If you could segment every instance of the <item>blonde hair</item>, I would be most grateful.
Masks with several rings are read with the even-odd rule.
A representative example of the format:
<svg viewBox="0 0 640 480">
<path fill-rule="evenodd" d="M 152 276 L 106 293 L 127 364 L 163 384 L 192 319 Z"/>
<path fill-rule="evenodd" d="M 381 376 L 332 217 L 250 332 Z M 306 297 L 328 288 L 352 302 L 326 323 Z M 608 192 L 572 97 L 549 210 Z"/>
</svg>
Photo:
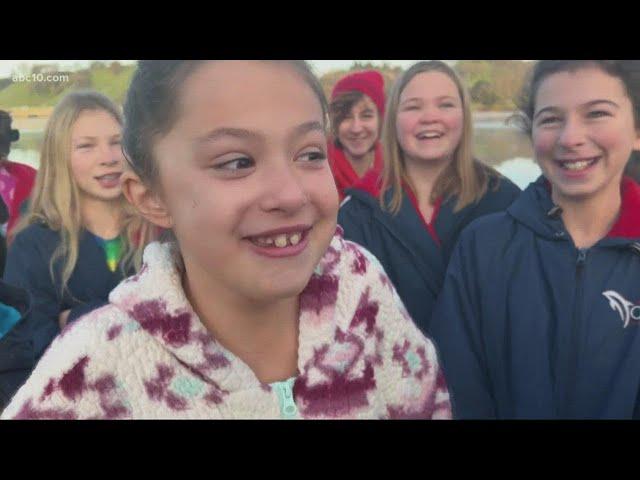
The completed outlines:
<svg viewBox="0 0 640 480">
<path fill-rule="evenodd" d="M 60 233 L 61 240 L 50 261 L 49 270 L 54 283 L 53 265 L 57 259 L 64 258 L 60 291 L 64 291 L 77 263 L 79 250 L 79 237 L 83 226 L 81 213 L 79 192 L 70 167 L 71 144 L 71 131 L 79 116 L 85 111 L 104 111 L 110 114 L 119 124 L 123 126 L 122 116 L 117 106 L 104 95 L 93 91 L 76 91 L 65 96 L 55 108 L 47 123 L 40 158 L 40 162 L 29 210 L 16 229 L 12 236 L 16 235 L 19 231 L 34 223 L 44 223 L 50 228 Z M 123 215 L 122 232 L 124 252 L 120 265 L 123 274 L 132 266 L 139 270 L 142 257 L 142 251 L 152 232 L 150 226 L 139 216 L 122 195 L 121 200 Z"/>
<path fill-rule="evenodd" d="M 458 197 L 454 212 L 480 200 L 487 190 L 490 176 L 500 177 L 498 173 L 490 167 L 480 164 L 473 156 L 473 126 L 469 95 L 460 78 L 452 68 L 440 61 L 423 61 L 415 64 L 403 73 L 395 83 L 387 103 L 381 138 L 384 151 L 384 164 L 380 202 L 381 206 L 395 214 L 400 210 L 403 196 L 403 182 L 415 189 L 408 175 L 403 151 L 398 140 L 396 124 L 400 97 L 407 84 L 418 74 L 429 72 L 441 72 L 448 76 L 456 85 L 461 100 L 463 112 L 463 127 L 461 139 L 453 154 L 453 160 L 435 182 L 430 199 L 432 203 L 439 197 L 449 198 L 454 195 Z M 391 199 L 385 204 L 385 191 L 392 189 Z"/>
</svg>

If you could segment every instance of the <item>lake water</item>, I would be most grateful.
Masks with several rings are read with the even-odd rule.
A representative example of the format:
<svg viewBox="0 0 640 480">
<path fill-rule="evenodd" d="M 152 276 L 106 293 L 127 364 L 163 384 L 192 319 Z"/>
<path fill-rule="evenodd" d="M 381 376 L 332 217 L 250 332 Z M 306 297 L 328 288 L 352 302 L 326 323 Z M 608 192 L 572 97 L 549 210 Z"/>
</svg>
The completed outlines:
<svg viewBox="0 0 640 480">
<path fill-rule="evenodd" d="M 479 119 L 475 120 L 475 153 L 479 159 L 491 165 L 522 188 L 526 187 L 530 182 L 535 180 L 541 173 L 539 167 L 532 160 L 532 150 L 529 138 L 514 127 L 506 125 L 503 116 L 497 118 Z M 26 128 L 20 130 L 21 134 L 20 140 L 11 146 L 10 160 L 28 164 L 37 169 L 39 162 L 39 153 L 43 138 L 44 121 L 39 124 L 27 125 Z M 15 126 L 21 128 L 20 124 Z"/>
</svg>

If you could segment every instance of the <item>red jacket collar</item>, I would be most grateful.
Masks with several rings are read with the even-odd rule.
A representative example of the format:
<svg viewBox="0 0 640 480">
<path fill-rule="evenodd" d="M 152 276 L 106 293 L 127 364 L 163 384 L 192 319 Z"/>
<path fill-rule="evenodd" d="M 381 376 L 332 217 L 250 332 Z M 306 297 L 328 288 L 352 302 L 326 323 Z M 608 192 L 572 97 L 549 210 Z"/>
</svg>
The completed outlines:
<svg viewBox="0 0 640 480">
<path fill-rule="evenodd" d="M 412 189 L 405 183 L 403 185 L 404 189 L 412 204 L 416 213 L 427 231 L 431 236 L 438 246 L 440 246 L 441 242 L 435 228 L 435 221 L 439 214 L 443 199 L 441 196 L 435 201 L 431 221 L 427 222 L 420 211 L 418 201 Z"/>
<path fill-rule="evenodd" d="M 420 211 L 418 202 L 413 191 L 408 185 L 403 183 L 403 188 L 407 195 L 416 213 L 421 220 L 424 227 L 439 246 L 441 242 L 434 227 L 435 221 L 439 213 L 443 198 L 438 198 L 434 205 L 434 209 L 430 223 L 426 222 Z M 353 188 L 363 191 L 377 199 L 380 195 L 382 184 L 382 175 L 374 170 L 370 170 L 355 184 Z"/>
<path fill-rule="evenodd" d="M 615 223 L 607 235 L 607 238 L 640 238 L 640 186 L 630 177 L 626 176 L 622 178 L 621 189 L 621 207 L 619 216 Z M 552 189 L 549 181 L 545 178 L 545 186 L 550 194 Z"/>
<path fill-rule="evenodd" d="M 621 193 L 622 199 L 620 213 L 616 222 L 606 237 L 640 238 L 640 187 L 631 177 L 624 177 L 621 186 Z"/>
</svg>

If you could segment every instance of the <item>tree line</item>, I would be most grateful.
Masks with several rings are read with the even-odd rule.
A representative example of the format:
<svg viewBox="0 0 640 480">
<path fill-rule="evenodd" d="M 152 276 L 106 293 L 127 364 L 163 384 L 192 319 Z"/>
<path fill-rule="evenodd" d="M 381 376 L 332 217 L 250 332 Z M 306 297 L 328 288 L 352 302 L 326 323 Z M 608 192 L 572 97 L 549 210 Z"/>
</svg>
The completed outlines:
<svg viewBox="0 0 640 480">
<path fill-rule="evenodd" d="M 519 94 L 533 63 L 516 60 L 459 60 L 452 66 L 460 75 L 468 89 L 471 97 L 474 109 L 484 111 L 510 111 L 516 108 L 515 102 Z M 319 77 L 325 93 L 329 98 L 333 86 L 340 78 L 350 72 L 371 69 L 379 70 L 384 77 L 387 94 L 389 94 L 393 84 L 402 72 L 402 68 L 388 64 L 380 65 L 355 61 L 349 69 L 337 70 L 325 74 Z"/>
<path fill-rule="evenodd" d="M 105 94 L 118 103 L 122 103 L 135 67 L 134 65 L 123 65 L 116 60 L 110 63 L 95 61 L 87 68 L 79 68 L 72 71 L 62 71 L 56 64 L 36 65 L 21 64 L 18 68 L 18 73 L 23 75 L 43 73 L 55 74 L 59 77 L 65 76 L 68 80 L 41 82 L 13 82 L 11 77 L 0 79 L 0 108 L 7 108 L 23 106 L 53 106 L 68 91 L 80 88 L 91 88 Z M 478 110 L 514 110 L 515 101 L 533 62 L 506 60 L 459 60 L 453 66 L 461 76 L 470 92 L 474 108 Z M 384 76 L 387 92 L 404 69 L 387 63 L 381 65 L 368 62 L 354 62 L 350 68 L 328 72 L 319 77 L 327 98 L 338 80 L 347 73 L 361 70 L 376 69 Z"/>
<path fill-rule="evenodd" d="M 8 108 L 26 106 L 35 107 L 54 106 L 62 96 L 72 90 L 79 89 L 94 89 L 108 96 L 118 103 L 122 103 L 135 67 L 131 65 L 122 65 L 118 60 L 109 63 L 98 61 L 90 63 L 89 68 L 81 68 L 70 71 L 62 69 L 56 63 L 34 65 L 20 64 L 11 77 L 0 79 L 0 108 Z M 47 81 L 33 81 L 38 74 L 42 74 L 41 78 L 47 78 Z M 19 78 L 30 76 L 32 81 L 24 81 Z"/>
</svg>

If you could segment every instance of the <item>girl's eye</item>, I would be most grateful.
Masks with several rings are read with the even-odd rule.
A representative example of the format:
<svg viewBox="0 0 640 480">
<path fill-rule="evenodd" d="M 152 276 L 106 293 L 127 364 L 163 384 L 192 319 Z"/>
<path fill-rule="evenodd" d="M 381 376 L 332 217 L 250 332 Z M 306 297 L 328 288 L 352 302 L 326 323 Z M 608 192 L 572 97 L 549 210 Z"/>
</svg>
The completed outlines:
<svg viewBox="0 0 640 480">
<path fill-rule="evenodd" d="M 611 113 L 605 110 L 596 110 L 588 112 L 587 117 L 590 118 L 600 118 L 608 116 L 611 116 Z"/>
<path fill-rule="evenodd" d="M 418 109 L 418 106 L 416 105 L 411 105 L 404 107 L 404 109 L 405 111 L 416 110 Z"/>
<path fill-rule="evenodd" d="M 315 151 L 308 151 L 301 154 L 298 158 L 300 160 L 311 163 L 320 163 L 327 159 L 327 154 L 320 150 Z"/>
<path fill-rule="evenodd" d="M 227 171 L 237 171 L 251 168 L 256 164 L 251 158 L 247 157 L 239 157 L 213 166 L 214 170 Z"/>
<path fill-rule="evenodd" d="M 76 147 L 79 149 L 87 149 L 92 147 L 94 145 L 90 144 L 81 144 Z"/>
<path fill-rule="evenodd" d="M 440 105 L 442 109 L 443 108 L 453 108 L 456 106 L 452 103 L 448 102 Z"/>
<path fill-rule="evenodd" d="M 121 144 L 121 140 L 115 140 L 110 143 L 113 145 L 119 145 Z"/>
</svg>

